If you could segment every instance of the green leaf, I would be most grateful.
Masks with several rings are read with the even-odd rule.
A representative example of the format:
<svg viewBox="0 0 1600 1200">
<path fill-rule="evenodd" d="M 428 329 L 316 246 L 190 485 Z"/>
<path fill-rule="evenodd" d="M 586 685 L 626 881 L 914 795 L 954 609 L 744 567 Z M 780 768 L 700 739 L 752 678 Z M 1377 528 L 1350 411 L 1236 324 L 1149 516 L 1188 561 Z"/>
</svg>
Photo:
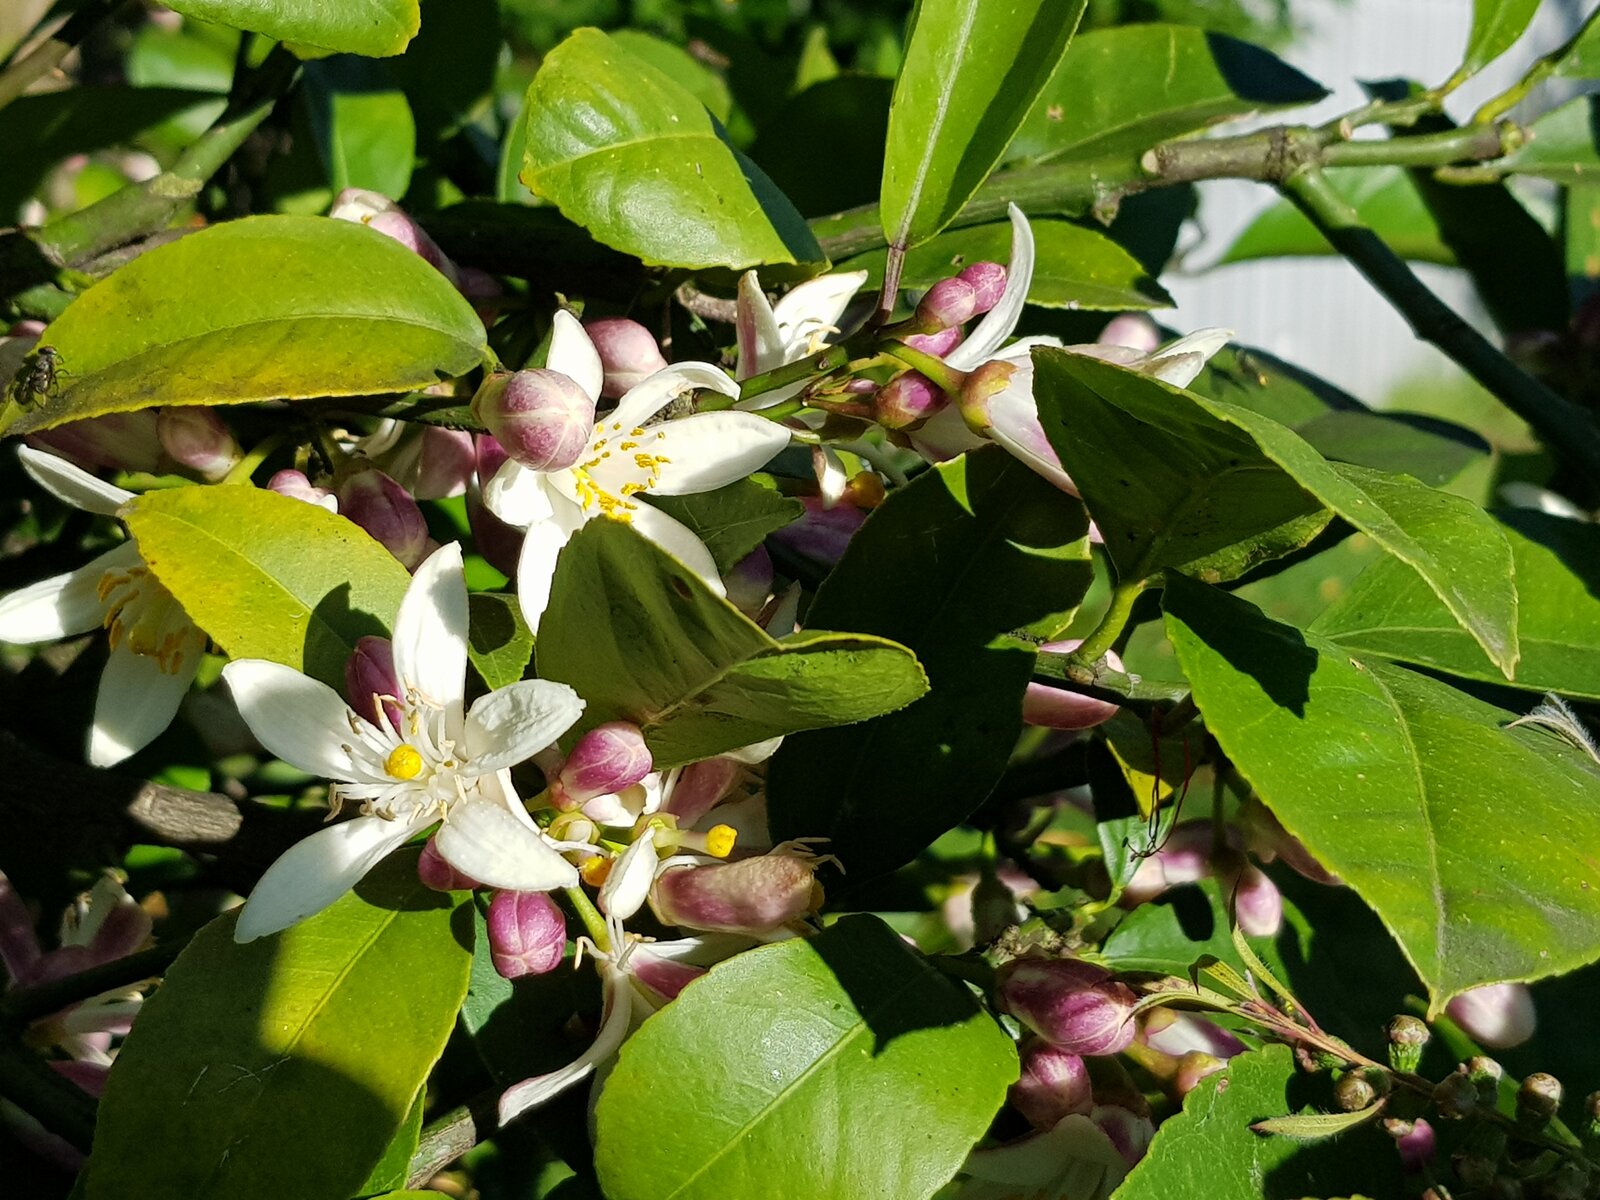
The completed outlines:
<svg viewBox="0 0 1600 1200">
<path fill-rule="evenodd" d="M 469 598 L 468 659 L 488 689 L 492 691 L 521 680 L 533 655 L 534 639 L 515 596 L 497 593 L 474 593 Z"/>
<path fill-rule="evenodd" d="M 1006 160 L 1077 161 L 1116 156 L 1138 156 L 1158 143 L 1236 117 L 1313 103 L 1328 95 L 1327 90 L 1262 48 L 1193 26 L 1173 24 L 1134 24 L 1085 32 L 1068 51 L 1012 141 Z"/>
<path fill-rule="evenodd" d="M 176 0 L 166 6 L 188 17 L 266 35 L 275 39 L 331 52 L 386 57 L 402 53 L 420 28 L 420 0 L 365 0 L 360 4 L 329 4 L 322 0 Z"/>
<path fill-rule="evenodd" d="M 42 335 L 41 343 L 55 348 L 59 362 L 59 389 L 25 410 L 8 403 L 4 433 L 32 432 L 75 419 L 160 405 L 210 404 L 408 391 L 463 374 L 481 364 L 487 351 L 482 321 L 445 277 L 393 240 L 355 223 L 319 217 L 257 216 L 218 224 L 147 252 L 80 295 Z"/>
<path fill-rule="evenodd" d="M 1600 75 L 1600 9 L 1588 16 L 1581 28 L 1562 49 L 1552 66 L 1552 73 L 1558 77 L 1573 78 L 1594 78 Z"/>
<path fill-rule="evenodd" d="M 648 501 L 689 528 L 706 544 L 719 570 L 725 573 L 763 542 L 766 536 L 798 518 L 804 511 L 802 503 L 746 478 L 713 491 L 682 496 L 647 496 Z"/>
<path fill-rule="evenodd" d="M 912 647 L 928 674 L 931 692 L 904 711 L 847 729 L 792 737 L 780 748 L 768 771 L 768 818 L 775 837 L 826 836 L 852 882 L 897 868 L 974 810 L 998 780 L 1021 728 L 1021 699 L 1034 663 L 1033 645 L 1058 633 L 1069 622 L 1091 579 L 1083 507 L 996 447 L 939 465 L 896 492 L 872 513 L 815 597 L 807 621 L 868 631 Z"/>
<path fill-rule="evenodd" d="M 1296 433 L 1326 458 L 1395 474 L 1407 474 L 1432 487 L 1440 487 L 1458 478 L 1467 468 L 1483 462 L 1492 451 L 1476 432 L 1430 417 L 1401 413 L 1381 413 L 1357 409 L 1333 410 L 1292 427 Z"/>
<path fill-rule="evenodd" d="M 658 769 L 693 761 L 799 730 L 858 721 L 905 706 L 925 692 L 927 680 L 911 651 L 879 636 L 810 630 L 779 641 L 772 638 L 672 557 L 621 522 L 602 519 L 588 522 L 568 543 L 558 560 L 551 600 L 537 631 L 540 676 L 572 685 L 588 703 L 579 730 L 620 718 L 641 725 Z"/>
<path fill-rule="evenodd" d="M 390 65 L 355 57 L 338 56 L 305 64 L 305 84 L 313 128 L 331 188 L 336 192 L 351 186 L 368 189 L 398 200 L 408 189 L 416 153 L 416 127 L 410 105 Z"/>
<path fill-rule="evenodd" d="M 1600 527 L 1524 510 L 1499 514 L 1511 549 L 1520 600 L 1518 627 L 1522 656 L 1508 680 L 1485 661 L 1477 646 L 1422 581 L 1394 559 L 1382 559 L 1364 571 L 1349 590 L 1311 626 L 1311 630 L 1355 654 L 1374 653 L 1471 679 L 1600 700 L 1600 565 Z"/>
<path fill-rule="evenodd" d="M 1357 211 L 1362 221 L 1401 257 L 1414 261 L 1453 265 L 1457 259 L 1442 238 L 1437 221 L 1424 203 L 1410 174 L 1401 167 L 1382 166 L 1371 168 L 1331 168 L 1325 173 L 1335 191 Z M 1331 245 L 1294 204 L 1281 199 L 1266 208 L 1247 225 L 1218 260 L 1218 265 L 1275 257 L 1329 256 L 1335 253 Z"/>
<path fill-rule="evenodd" d="M 1462 65 L 1452 77 L 1449 87 L 1461 83 L 1508 50 L 1522 37 L 1538 9 L 1540 0 L 1474 0 L 1472 23 Z"/>
<path fill-rule="evenodd" d="M 580 29 L 549 53 L 526 95 L 524 183 L 603 243 L 653 265 L 742 268 L 766 263 L 783 264 L 820 261 L 824 256 L 801 217 L 754 164 L 737 151 L 697 97 L 671 77 L 595 29 Z"/>
<path fill-rule="evenodd" d="M 1172 300 L 1158 282 L 1148 276 L 1139 262 L 1116 242 L 1099 231 L 1059 220 L 1036 220 L 1031 222 L 1036 244 L 1036 261 L 1028 302 L 1044 307 L 1120 311 L 1171 306 Z M 946 231 L 907 254 L 900 283 L 909 289 L 925 288 L 976 261 L 1009 262 L 1012 233 L 1009 221 Z M 867 269 L 866 289 L 881 286 L 887 250 L 878 250 L 840 263 L 839 270 Z"/>
<path fill-rule="evenodd" d="M 650 1019 L 625 1045 L 597 1105 L 596 1166 L 605 1195 L 614 1200 L 702 1200 L 769 1195 L 779 1179 L 782 1195 L 817 1200 L 922 1200 L 951 1178 L 996 1111 L 1018 1069 L 1010 1040 L 962 987 L 945 979 L 875 916 L 847 916 L 819 935 L 756 948 L 718 965 Z"/>
<path fill-rule="evenodd" d="M 882 173 L 893 80 L 852 74 L 815 84 L 785 101 L 780 111 L 763 124 L 749 154 L 806 217 L 820 217 L 875 203 Z M 819 161 L 828 163 L 827 170 L 817 170 Z"/>
<path fill-rule="evenodd" d="M 122 1047 L 106 1085 L 83 1200 L 137 1196 L 144 1200 L 241 1200 L 292 1195 L 301 1200 L 346 1200 L 368 1175 L 406 1118 L 453 1027 L 467 981 L 470 932 L 449 897 L 425 888 L 416 877 L 416 852 L 402 852 L 371 872 L 357 889 L 314 918 L 273 937 L 237 945 L 232 913 L 209 924 L 178 957 Z M 404 1002 L 397 1001 L 396 980 L 404 980 Z"/>
<path fill-rule="evenodd" d="M 426 1097 L 425 1090 L 419 1090 L 405 1119 L 365 1181 L 356 1190 L 356 1195 L 361 1196 L 388 1192 L 392 1189 L 403 1188 L 409 1177 L 411 1161 L 416 1152 L 420 1140 Z"/>
<path fill-rule="evenodd" d="M 1229 898 L 1215 879 L 1205 879 L 1196 884 L 1173 888 L 1156 901 L 1140 904 L 1121 920 L 1101 947 L 1107 964 L 1121 971 L 1150 971 L 1183 978 L 1198 961 L 1209 956 L 1242 972 L 1247 968 L 1231 942 L 1229 926 Z M 1275 970 L 1283 970 L 1283 958 L 1274 947 L 1275 938 L 1251 938 L 1252 948 Z M 1278 936 L 1295 943 L 1304 942 L 1292 906 L 1286 905 L 1286 921 Z"/>
<path fill-rule="evenodd" d="M 1418 674 L 1352 655 L 1333 641 L 1267 620 L 1252 604 L 1176 576 L 1164 592 L 1167 632 L 1211 733 L 1287 829 L 1373 906 L 1430 989 L 1435 1012 L 1453 995 L 1480 984 L 1553 975 L 1600 958 L 1600 864 L 1587 849 L 1600 808 L 1600 764 L 1547 730 L 1509 727 L 1510 714 Z M 1508 812 L 1539 837 L 1519 837 L 1507 824 Z"/>
<path fill-rule="evenodd" d="M 1569 185 L 1592 182 L 1600 167 L 1600 151 L 1597 147 L 1597 131 L 1600 127 L 1600 114 L 1595 107 L 1600 98 L 1585 96 L 1570 101 L 1539 117 L 1527 127 L 1528 138 L 1521 147 L 1492 164 L 1497 168 L 1514 173 L 1532 175 Z"/>
<path fill-rule="evenodd" d="M 733 112 L 733 99 L 727 84 L 723 78 L 680 46 L 638 30 L 623 28 L 607 34 L 613 45 L 649 64 L 676 82 L 701 102 L 716 120 L 726 124 Z"/>
<path fill-rule="evenodd" d="M 1376 1104 L 1367 1108 L 1352 1112 L 1314 1112 L 1267 1119 L 1253 1123 L 1251 1129 L 1258 1133 L 1309 1141 L 1328 1138 L 1373 1121 L 1385 1111 L 1385 1106 Z"/>
<path fill-rule="evenodd" d="M 121 511 L 148 567 L 202 629 L 229 655 L 236 658 L 262 658 L 292 666 L 342 691 L 345 661 L 361 635 L 386 635 L 410 580 L 394 556 L 352 522 L 313 505 L 263 489 L 240 486 L 174 488 L 149 492 L 130 501 Z"/>
<path fill-rule="evenodd" d="M 946 226 L 995 166 L 1062 59 L 1086 5 L 1086 0 L 987 0 L 923 0 L 917 5 L 891 107 L 881 191 L 881 222 L 888 244 L 910 247 L 923 243 Z"/>
<path fill-rule="evenodd" d="M 1115 1193 L 1118 1200 L 1258 1200 L 1262 1196 L 1350 1196 L 1357 1190 L 1379 1195 L 1402 1195 L 1397 1159 L 1388 1136 L 1373 1130 L 1353 1131 L 1336 1142 L 1309 1147 L 1290 1140 L 1263 1136 L 1251 1130 L 1252 1124 L 1304 1107 L 1304 1094 L 1314 1082 L 1300 1075 L 1288 1046 L 1275 1045 L 1234 1057 L 1224 1071 L 1205 1078 L 1185 1099 L 1183 1111 L 1162 1123 L 1145 1156 Z"/>
<path fill-rule="evenodd" d="M 1041 348 L 1034 353 L 1034 392 L 1042 427 L 1097 522 L 1120 578 L 1137 582 L 1168 568 L 1180 568 L 1216 582 L 1236 578 L 1258 563 L 1286 554 L 1310 542 L 1331 517 L 1321 504 L 1257 447 L 1252 438 L 1193 403 L 1173 402 L 1186 393 L 1146 376 L 1066 351 Z"/>
</svg>

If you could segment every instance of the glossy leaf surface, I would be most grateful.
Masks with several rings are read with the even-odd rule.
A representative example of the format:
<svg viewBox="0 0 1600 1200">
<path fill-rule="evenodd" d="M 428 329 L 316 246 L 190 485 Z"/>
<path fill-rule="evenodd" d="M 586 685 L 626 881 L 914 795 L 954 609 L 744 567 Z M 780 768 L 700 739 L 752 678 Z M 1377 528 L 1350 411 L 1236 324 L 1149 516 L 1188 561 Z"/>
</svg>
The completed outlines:
<svg viewBox="0 0 1600 1200">
<path fill-rule="evenodd" d="M 317 0 L 178 0 L 167 7 L 188 17 L 229 26 L 327 52 L 343 52 L 378 57 L 401 54 L 418 31 L 421 21 L 419 0 L 366 0 L 360 5 L 330 4 Z"/>
</svg>

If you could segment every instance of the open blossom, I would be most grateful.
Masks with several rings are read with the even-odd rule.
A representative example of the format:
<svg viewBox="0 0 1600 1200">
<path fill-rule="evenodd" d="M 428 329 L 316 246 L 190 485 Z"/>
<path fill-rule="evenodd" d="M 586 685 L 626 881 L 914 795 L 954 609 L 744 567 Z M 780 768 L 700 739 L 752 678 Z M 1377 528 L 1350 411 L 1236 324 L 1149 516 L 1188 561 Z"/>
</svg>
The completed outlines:
<svg viewBox="0 0 1600 1200">
<path fill-rule="evenodd" d="M 584 704 L 568 686 L 543 680 L 522 681 L 490 692 L 465 710 L 468 608 L 460 546 L 451 542 L 419 566 L 399 608 L 391 651 L 397 694 L 375 698 L 363 717 L 330 688 L 286 666 L 262 660 L 237 660 L 223 670 L 245 723 L 270 752 L 294 766 L 330 780 L 333 805 L 359 805 L 361 816 L 322 829 L 290 849 L 264 874 L 241 914 L 234 936 L 243 942 L 284 929 L 333 903 L 391 851 L 435 822 L 441 824 L 433 842 L 438 854 L 455 870 L 484 886 L 520 891 L 541 891 L 577 884 L 577 871 L 534 823 L 512 786 L 509 769 L 548 747 L 579 718 Z M 397 704 L 399 721 L 388 713 Z"/>
<path fill-rule="evenodd" d="M 789 442 L 789 434 L 781 425 L 748 413 L 721 410 L 651 423 L 675 396 L 697 387 L 736 397 L 738 387 L 722 370 L 708 363 L 684 362 L 665 367 L 626 393 L 611 412 L 597 416 L 575 464 L 555 470 L 534 470 L 514 460 L 506 461 L 484 487 L 484 503 L 498 519 L 526 531 L 517 570 L 519 600 L 529 624 L 536 628 L 548 601 L 557 556 L 571 535 L 587 521 L 601 515 L 628 522 L 699 575 L 720 595 L 723 589 L 714 561 L 698 537 L 678 521 L 636 498 L 637 492 L 678 495 L 714 490 L 757 470 Z M 603 377 L 601 359 L 580 323 L 565 311 L 557 311 L 545 371 L 566 376 L 592 400 L 600 396 Z"/>
<path fill-rule="evenodd" d="M 830 335 L 838 332 L 838 323 L 851 299 L 869 276 L 865 270 L 824 275 L 794 287 L 773 306 L 767 299 L 753 270 L 740 279 L 736 302 L 737 378 L 741 381 L 788 364 L 822 348 Z M 792 397 L 805 385 L 802 381 L 761 394 L 740 406 L 757 409 L 769 407 Z"/>
<path fill-rule="evenodd" d="M 112 647 L 100 685 L 88 744 L 88 760 L 97 767 L 117 764 L 151 742 L 172 720 L 199 667 L 207 640 L 175 598 L 151 574 L 132 539 L 72 572 L 41 581 L 0 598 L 0 641 L 24 644 L 52 641 L 105 626 Z M 112 516 L 134 494 L 98 479 L 58 457 L 25 447 L 17 451 L 23 466 L 39 485 L 69 505 L 97 514 Z"/>
</svg>

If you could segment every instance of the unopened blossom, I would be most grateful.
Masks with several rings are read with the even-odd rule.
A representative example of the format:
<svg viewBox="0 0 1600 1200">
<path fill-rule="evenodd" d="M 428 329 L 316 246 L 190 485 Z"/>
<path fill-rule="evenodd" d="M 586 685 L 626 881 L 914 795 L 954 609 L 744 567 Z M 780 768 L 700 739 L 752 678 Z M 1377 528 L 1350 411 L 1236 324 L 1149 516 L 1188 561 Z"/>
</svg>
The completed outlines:
<svg viewBox="0 0 1600 1200">
<path fill-rule="evenodd" d="M 157 419 L 157 434 L 163 450 L 176 463 L 198 473 L 208 481 L 222 480 L 242 457 L 242 451 L 237 441 L 210 406 L 174 406 L 160 409 Z"/>
<path fill-rule="evenodd" d="M 263 875 L 240 916 L 234 937 L 243 942 L 283 929 L 328 907 L 395 848 L 437 822 L 436 850 L 453 868 L 484 886 L 521 891 L 540 891 L 577 885 L 577 871 L 535 824 L 512 786 L 509 768 L 548 748 L 580 715 L 584 704 L 567 685 L 541 680 L 522 681 L 490 692 L 465 709 L 468 609 L 460 546 L 454 542 L 433 553 L 415 573 L 397 614 L 391 651 L 398 694 L 380 699 L 400 705 L 401 721 L 392 722 L 384 706 L 376 723 L 356 713 L 333 689 L 287 666 L 262 660 L 234 660 L 223 672 L 244 720 L 269 753 L 330 782 L 332 804 L 359 808 L 361 816 L 329 826 L 292 847 Z"/>
<path fill-rule="evenodd" d="M 1026 687 L 1022 703 L 1023 720 L 1026 724 L 1063 730 L 1082 730 L 1092 728 L 1109 721 L 1120 709 L 1117 704 L 1065 688 L 1031 681 Z M 1040 653 L 1068 654 L 1079 647 L 1081 639 L 1045 643 L 1037 648 Z M 1120 657 L 1113 650 L 1105 655 L 1105 662 L 1113 671 L 1124 672 L 1125 667 Z"/>
<path fill-rule="evenodd" d="M 600 396 L 607 399 L 618 399 L 632 388 L 668 365 L 654 336 L 641 323 L 625 318 L 606 318 L 583 323 L 601 361 L 603 378 Z"/>
<path fill-rule="evenodd" d="M 1039 1129 L 1051 1129 L 1064 1117 L 1074 1113 L 1087 1114 L 1094 1106 L 1090 1077 L 1083 1059 L 1038 1037 L 1028 1037 L 1019 1045 L 1020 1075 L 1008 1092 L 1008 1102 Z"/>
<path fill-rule="evenodd" d="M 737 385 L 720 369 L 709 363 L 684 362 L 671 365 L 632 388 L 610 412 L 597 416 L 584 450 L 571 467 L 535 471 L 511 459 L 484 486 L 484 503 L 500 520 L 526 530 L 517 570 L 518 593 L 525 617 L 535 630 L 548 602 L 556 558 L 571 534 L 599 515 L 628 523 L 687 566 L 720 595 L 723 585 L 705 544 L 684 525 L 636 497 L 639 492 L 679 496 L 712 490 L 744 477 L 763 465 L 790 441 L 783 426 L 747 412 L 719 411 L 657 421 L 653 420 L 678 394 L 698 387 L 736 397 Z M 576 317 L 557 311 L 545 369 L 568 377 L 589 397 L 598 397 L 604 376 L 599 356 Z"/>
<path fill-rule="evenodd" d="M 100 684 L 88 743 L 88 760 L 95 766 L 111 766 L 149 744 L 172 720 L 199 667 L 207 640 L 172 594 L 152 575 L 131 538 L 77 570 L 41 581 L 0 598 L 0 641 L 24 644 L 52 641 L 103 627 L 108 631 L 111 650 Z M 93 513 L 113 516 L 134 494 L 95 478 L 63 459 L 23 446 L 17 452 L 24 468 L 38 484 L 64 502 Z"/>
<path fill-rule="evenodd" d="M 459 273 L 454 263 L 437 244 L 400 205 L 378 192 L 359 188 L 346 188 L 335 197 L 329 216 L 334 219 L 363 224 L 406 247 L 445 276 L 453 286 L 460 287 Z"/>
<path fill-rule="evenodd" d="M 301 471 L 293 469 L 285 469 L 277 472 L 268 480 L 267 489 L 282 495 L 316 505 L 334 513 L 338 512 L 338 501 L 331 491 L 311 484 L 308 477 Z"/>
<path fill-rule="evenodd" d="M 1119 1053 L 1131 1043 L 1137 1030 L 1132 1016 L 1136 998 L 1129 987 L 1115 980 L 1105 968 L 1077 959 L 1017 958 L 1007 963 L 998 974 L 996 988 L 1001 1007 L 1042 1037 L 1061 1048 L 1080 1055 L 1107 1055 Z"/>
<path fill-rule="evenodd" d="M 465 431 L 389 419 L 381 422 L 374 432 L 356 443 L 355 449 L 419 501 L 455 497 L 465 493 L 477 465 L 473 435 Z"/>
<path fill-rule="evenodd" d="M 671 868 L 659 874 L 649 895 L 652 909 L 663 923 L 705 931 L 760 935 L 781 929 L 819 909 L 824 896 L 815 876 L 819 860 L 800 849 L 779 847 L 768 853 L 732 862 Z"/>
<path fill-rule="evenodd" d="M 565 915 L 548 893 L 501 890 L 491 900 L 485 919 L 493 968 L 505 979 L 549 973 L 562 963 L 567 941 Z"/>
<path fill-rule="evenodd" d="M 1531 992 L 1524 983 L 1497 983 L 1470 989 L 1451 999 L 1445 1008 L 1448 1015 L 1477 1042 L 1490 1049 L 1509 1049 L 1522 1044 L 1532 1037 L 1537 1027 L 1537 1016 Z"/>
<path fill-rule="evenodd" d="M 25 439 L 28 446 L 53 452 L 84 468 L 152 472 L 162 469 L 166 458 L 158 433 L 158 410 L 151 408 L 72 421 L 40 432 L 29 434 Z"/>
<path fill-rule="evenodd" d="M 428 528 L 417 501 L 396 482 L 374 466 L 353 471 L 342 479 L 336 491 L 339 513 L 363 529 L 409 570 L 415 569 L 427 554 L 429 542 Z"/>
<path fill-rule="evenodd" d="M 626 721 L 611 721 L 585 732 L 574 744 L 552 785 L 552 794 L 559 804 L 581 805 L 605 794 L 620 792 L 641 782 L 653 769 L 652 755 L 638 726 Z"/>
</svg>

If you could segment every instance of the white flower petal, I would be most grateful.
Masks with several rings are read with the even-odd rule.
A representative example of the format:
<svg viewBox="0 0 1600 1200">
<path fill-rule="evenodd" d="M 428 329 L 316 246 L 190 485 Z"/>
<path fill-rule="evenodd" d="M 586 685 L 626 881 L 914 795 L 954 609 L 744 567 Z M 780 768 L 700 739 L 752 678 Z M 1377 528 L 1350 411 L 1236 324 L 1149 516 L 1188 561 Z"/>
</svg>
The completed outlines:
<svg viewBox="0 0 1600 1200">
<path fill-rule="evenodd" d="M 666 460 L 659 466 L 659 475 L 647 490 L 660 495 L 688 495 L 713 490 L 742 478 L 766 465 L 790 440 L 789 431 L 779 423 L 751 413 L 724 411 L 693 415 L 651 427 L 650 433 L 659 434 L 647 445 L 650 453 Z M 596 468 L 596 478 L 601 476 L 601 468 Z"/>
<path fill-rule="evenodd" d="M 825 509 L 831 509 L 842 499 L 848 482 L 848 477 L 842 460 L 837 452 L 827 445 L 813 446 L 813 468 L 818 482 L 819 496 Z"/>
<path fill-rule="evenodd" d="M 598 894 L 598 904 L 602 912 L 621 921 L 626 921 L 638 912 L 647 898 L 659 864 L 659 856 L 655 847 L 656 827 L 650 824 L 613 864 Z"/>
<path fill-rule="evenodd" d="M 235 942 L 247 942 L 285 929 L 327 908 L 358 883 L 373 866 L 431 822 L 431 817 L 389 821 L 375 816 L 359 817 L 324 828 L 297 843 L 276 860 L 259 881 L 240 914 L 234 933 Z"/>
<path fill-rule="evenodd" d="M 535 522 L 548 519 L 551 511 L 552 473 L 534 471 L 509 458 L 483 487 L 483 503 L 495 517 L 516 528 L 524 529 Z"/>
<path fill-rule="evenodd" d="M 62 458 L 25 446 L 18 448 L 19 461 L 38 485 L 65 503 L 77 508 L 103 515 L 114 515 L 121 506 L 133 497 L 133 493 L 101 480 Z"/>
<path fill-rule="evenodd" d="M 1187 387 L 1199 374 L 1208 360 L 1234 336 L 1231 330 L 1212 327 L 1193 332 L 1150 355 L 1140 370 L 1177 387 Z"/>
<path fill-rule="evenodd" d="M 596 433 L 627 435 L 632 430 L 643 426 L 676 397 L 691 389 L 710 390 L 729 397 L 738 397 L 739 387 L 721 368 L 707 362 L 685 361 L 661 369 L 634 386 L 619 401 L 615 409 L 597 420 Z"/>
<path fill-rule="evenodd" d="M 89 737 L 88 760 L 93 766 L 106 767 L 121 762 L 150 743 L 170 724 L 201 663 L 200 646 L 191 646 L 179 657 L 175 673 L 164 672 L 156 658 L 135 653 L 124 643 L 111 651 L 98 690 L 95 711 Z"/>
<path fill-rule="evenodd" d="M 563 522 L 551 519 L 528 526 L 519 556 L 516 580 L 518 599 L 527 624 L 537 634 L 540 621 L 549 601 L 558 556 L 572 534 Z M 583 523 L 580 515 L 578 526 Z"/>
<path fill-rule="evenodd" d="M 701 539 L 684 525 L 665 513 L 646 504 L 642 504 L 632 515 L 632 524 L 637 531 L 654 542 L 701 578 L 718 596 L 725 596 L 726 590 L 711 554 Z"/>
<path fill-rule="evenodd" d="M 403 688 L 415 688 L 450 715 L 451 725 L 460 722 L 467 664 L 468 597 L 460 544 L 453 542 L 438 549 L 417 568 L 396 616 L 392 646 L 395 672 Z M 449 735 L 459 736 L 460 728 L 453 728 Z"/>
<path fill-rule="evenodd" d="M 756 273 L 748 270 L 739 280 L 736 305 L 737 379 L 742 380 L 765 372 L 784 364 L 784 338 L 775 313 L 762 290 Z"/>
<path fill-rule="evenodd" d="M 952 404 L 941 409 L 919 429 L 911 432 L 909 438 L 915 450 L 930 462 L 944 462 L 970 450 L 979 448 L 986 444 L 986 440 L 973 432 L 966 424 L 957 407 Z"/>
<path fill-rule="evenodd" d="M 520 891 L 543 891 L 578 885 L 577 869 L 558 854 L 539 833 L 516 818 L 507 806 L 481 796 L 471 796 L 453 806 L 434 839 L 437 850 L 454 868 L 485 886 Z"/>
<path fill-rule="evenodd" d="M 990 427 L 989 436 L 1027 466 L 1057 487 L 1076 497 L 1078 492 L 1070 477 L 1062 467 L 1039 422 L 1036 405 L 1031 393 L 1032 367 L 1021 367 L 1003 390 L 991 398 L 989 406 Z"/>
<path fill-rule="evenodd" d="M 479 773 L 497 771 L 521 763 L 553 743 L 581 717 L 585 704 L 569 685 L 543 680 L 525 680 L 496 690 L 476 700 L 467 716 L 465 734 L 470 766 Z"/>
<path fill-rule="evenodd" d="M 309 773 L 330 780 L 355 780 L 351 756 L 341 747 L 356 738 L 351 723 L 365 724 L 330 687 L 284 665 L 263 660 L 245 659 L 226 664 L 222 673 L 241 715 L 258 741 L 273 755 Z"/>
<path fill-rule="evenodd" d="M 1008 209 L 1013 231 L 1013 239 L 1005 286 L 1001 299 L 960 344 L 945 357 L 948 365 L 958 370 L 970 371 L 991 357 L 1010 335 L 1020 320 L 1031 283 L 1035 258 L 1034 239 L 1027 218 L 1014 203 Z"/>
<path fill-rule="evenodd" d="M 773 310 L 785 348 L 785 360 L 792 361 L 808 352 L 813 338 L 837 332 L 839 320 L 850 301 L 868 277 L 868 272 L 864 270 L 824 275 L 797 285 L 782 297 Z"/>
<path fill-rule="evenodd" d="M 589 397 L 598 399 L 603 381 L 603 366 L 599 354 L 581 323 L 571 313 L 559 309 L 553 317 L 551 342 L 546 360 L 546 368 L 563 374 L 577 383 Z"/>
<path fill-rule="evenodd" d="M 634 999 L 632 983 L 623 971 L 607 967 L 604 971 L 605 1014 L 595 1041 L 585 1053 L 572 1063 L 554 1072 L 517 1083 L 502 1094 L 499 1104 L 499 1122 L 504 1125 L 523 1113 L 542 1104 L 588 1076 L 599 1065 L 615 1055 L 626 1037 L 631 1022 Z"/>
<path fill-rule="evenodd" d="M 21 644 L 49 641 L 89 631 L 101 626 L 104 614 L 104 605 L 98 594 L 99 583 L 107 570 L 125 570 L 141 562 L 136 546 L 130 540 L 74 571 L 35 583 L 0 598 L 0 641 Z"/>
</svg>

